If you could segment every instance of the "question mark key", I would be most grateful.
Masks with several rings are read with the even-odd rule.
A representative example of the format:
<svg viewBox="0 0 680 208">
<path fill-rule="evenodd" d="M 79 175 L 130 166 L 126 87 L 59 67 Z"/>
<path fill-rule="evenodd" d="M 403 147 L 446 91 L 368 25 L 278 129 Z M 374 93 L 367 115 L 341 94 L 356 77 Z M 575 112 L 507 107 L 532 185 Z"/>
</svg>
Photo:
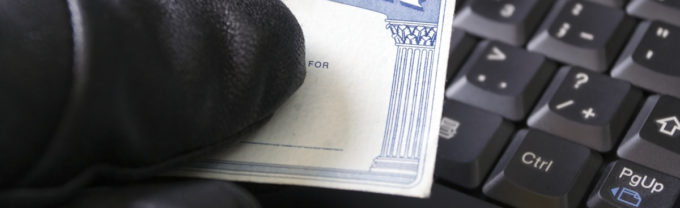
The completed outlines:
<svg viewBox="0 0 680 208">
<path fill-rule="evenodd" d="M 589 77 L 587 73 L 579 72 L 578 74 L 577 72 L 575 76 L 576 82 L 574 85 L 574 89 L 578 89 L 583 85 L 589 82 Z"/>
<path fill-rule="evenodd" d="M 571 66 L 565 66 L 560 69 L 529 117 L 527 123 L 530 127 L 548 132 L 591 148 L 601 152 L 606 152 L 612 149 L 623 132 L 626 123 L 633 115 L 636 108 L 642 99 L 642 91 L 627 82 L 611 78 L 583 68 Z"/>
</svg>

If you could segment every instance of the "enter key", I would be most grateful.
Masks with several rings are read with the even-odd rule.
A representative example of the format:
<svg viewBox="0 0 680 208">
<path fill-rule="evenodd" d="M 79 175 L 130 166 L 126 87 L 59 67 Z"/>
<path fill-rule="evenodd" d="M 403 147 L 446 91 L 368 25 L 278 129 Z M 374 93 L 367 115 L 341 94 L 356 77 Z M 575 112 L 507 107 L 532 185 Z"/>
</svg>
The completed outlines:
<svg viewBox="0 0 680 208">
<path fill-rule="evenodd" d="M 593 192 L 591 194 L 587 203 L 588 207 L 593 208 L 627 207 L 636 208 L 651 208 L 676 207 L 680 204 L 676 203 L 680 192 L 680 180 L 662 173 L 641 166 L 625 160 L 619 160 L 613 162 L 607 167 Z"/>
</svg>

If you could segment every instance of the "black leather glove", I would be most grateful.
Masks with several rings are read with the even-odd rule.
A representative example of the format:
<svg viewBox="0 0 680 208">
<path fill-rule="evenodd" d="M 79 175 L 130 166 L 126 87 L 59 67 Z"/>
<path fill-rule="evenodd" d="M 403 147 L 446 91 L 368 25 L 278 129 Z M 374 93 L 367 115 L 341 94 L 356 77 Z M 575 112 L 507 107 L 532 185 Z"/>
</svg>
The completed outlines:
<svg viewBox="0 0 680 208">
<path fill-rule="evenodd" d="M 171 179 L 159 179 L 155 180 L 147 180 L 133 184 L 119 184 L 116 186 L 103 186 L 90 188 L 75 197 L 75 199 L 63 205 L 62 208 L 258 208 L 260 206 L 255 197 L 242 188 L 229 182 L 212 180 L 188 179 L 175 180 Z"/>
<path fill-rule="evenodd" d="M 145 178 L 195 156 L 227 144 L 243 133 L 260 125 L 270 117 L 276 108 L 300 86 L 304 77 L 304 50 L 301 29 L 288 9 L 278 0 L 190 0 L 2 0 L 0 6 L 0 133 L 0 208 L 4 204 L 14 205 L 44 203 L 48 204 L 69 197 L 73 192 L 97 179 L 115 181 Z"/>
</svg>

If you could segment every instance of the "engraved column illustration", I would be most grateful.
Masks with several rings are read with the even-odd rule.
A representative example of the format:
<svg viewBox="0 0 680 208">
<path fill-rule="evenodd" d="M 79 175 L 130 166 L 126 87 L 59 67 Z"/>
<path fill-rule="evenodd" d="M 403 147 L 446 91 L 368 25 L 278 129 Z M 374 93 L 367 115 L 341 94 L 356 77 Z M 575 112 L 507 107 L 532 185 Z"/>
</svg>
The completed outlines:
<svg viewBox="0 0 680 208">
<path fill-rule="evenodd" d="M 374 161 L 370 171 L 393 173 L 416 177 L 422 155 L 422 146 L 428 131 L 427 126 L 430 119 L 429 114 L 431 108 L 430 97 L 431 91 L 435 89 L 433 77 L 435 44 L 437 36 L 437 24 L 391 20 L 387 20 L 387 27 L 391 32 L 397 48 L 397 53 L 391 89 L 390 101 L 381 152 Z"/>
</svg>

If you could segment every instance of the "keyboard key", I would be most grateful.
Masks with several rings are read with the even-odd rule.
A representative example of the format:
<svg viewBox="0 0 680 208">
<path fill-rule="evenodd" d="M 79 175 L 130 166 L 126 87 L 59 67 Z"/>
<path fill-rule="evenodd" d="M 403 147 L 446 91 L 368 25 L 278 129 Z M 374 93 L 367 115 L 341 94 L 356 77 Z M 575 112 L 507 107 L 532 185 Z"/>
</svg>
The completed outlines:
<svg viewBox="0 0 680 208">
<path fill-rule="evenodd" d="M 472 37 L 468 35 L 463 31 L 454 29 L 451 40 L 450 44 L 450 48 L 448 64 L 447 75 L 447 83 L 453 76 L 458 70 L 460 66 L 464 63 L 464 60 L 474 48 L 477 41 Z"/>
<path fill-rule="evenodd" d="M 625 4 L 625 0 L 588 0 L 592 2 L 601 4 L 607 6 L 615 8 L 623 8 L 623 7 Z"/>
<path fill-rule="evenodd" d="M 454 20 L 454 27 L 460 28 L 483 37 L 504 42 L 512 45 L 519 46 L 523 45 L 532 34 L 540 22 L 541 18 L 545 15 L 553 1 L 547 0 L 500 0 L 496 1 L 482 0 L 469 0 L 459 12 Z"/>
<path fill-rule="evenodd" d="M 254 191 L 254 195 L 263 207 L 312 207 L 335 208 L 360 207 L 412 208 L 419 207 L 445 208 L 454 205 L 457 207 L 482 208 L 500 208 L 500 207 L 482 200 L 439 184 L 434 183 L 432 187 L 430 198 L 417 198 L 383 194 L 320 188 L 297 186 L 279 186 L 278 190 L 261 193 Z"/>
<path fill-rule="evenodd" d="M 554 63 L 549 61 L 544 57 L 506 44 L 494 41 L 485 41 L 480 43 L 446 91 L 446 97 L 455 100 L 499 114 L 508 119 L 518 121 L 524 118 L 550 79 L 556 67 Z"/>
<path fill-rule="evenodd" d="M 530 127 L 544 131 L 587 146 L 601 152 L 608 152 L 616 144 L 628 122 L 632 117 L 636 108 L 642 97 L 642 91 L 623 81 L 617 80 L 577 67 L 563 67 L 558 73 L 550 86 L 547 90 L 527 122 Z"/>
<path fill-rule="evenodd" d="M 502 149 L 509 139 L 513 131 L 512 124 L 506 121 L 500 116 L 451 100 L 446 100 L 444 105 L 435 170 L 435 175 L 444 180 L 467 188 L 477 188 L 483 181 L 502 151 Z"/>
<path fill-rule="evenodd" d="M 492 172 L 483 188 L 484 194 L 514 207 L 539 207 L 543 208 L 562 207 L 576 207 L 582 199 L 602 160 L 601 156 L 585 147 L 536 130 L 521 130 L 516 136 Z"/>
<path fill-rule="evenodd" d="M 589 197 L 587 204 L 589 208 L 611 208 L 620 207 L 643 208 L 670 208 L 675 206 L 678 197 L 680 193 L 680 180 L 658 172 L 624 160 L 619 160 L 611 163 L 604 172 L 596 187 Z"/>
<path fill-rule="evenodd" d="M 680 28 L 663 23 L 657 22 L 643 22 L 639 26 L 621 56 L 617 64 L 612 71 L 611 75 L 616 78 L 627 80 L 633 84 L 658 93 L 671 95 L 680 98 L 680 71 L 678 68 L 680 61 L 677 54 L 680 54 Z"/>
<path fill-rule="evenodd" d="M 680 100 L 667 96 L 660 96 L 656 95 L 648 98 L 638 116 L 634 122 L 617 152 L 620 157 L 668 174 L 675 177 L 680 178 L 680 141 Z"/>
<path fill-rule="evenodd" d="M 544 54 L 549 57 L 569 64 L 583 67 L 598 72 L 606 71 L 618 54 L 634 25 L 634 20 L 626 16 L 623 11 L 587 1 L 559 1 L 553 9 L 537 34 L 528 44 L 528 50 Z"/>
<path fill-rule="evenodd" d="M 632 0 L 627 7 L 627 12 L 632 15 L 644 18 L 644 19 L 659 20 L 664 21 L 668 23 L 673 24 L 680 27 L 680 1 L 674 0 Z"/>
</svg>

